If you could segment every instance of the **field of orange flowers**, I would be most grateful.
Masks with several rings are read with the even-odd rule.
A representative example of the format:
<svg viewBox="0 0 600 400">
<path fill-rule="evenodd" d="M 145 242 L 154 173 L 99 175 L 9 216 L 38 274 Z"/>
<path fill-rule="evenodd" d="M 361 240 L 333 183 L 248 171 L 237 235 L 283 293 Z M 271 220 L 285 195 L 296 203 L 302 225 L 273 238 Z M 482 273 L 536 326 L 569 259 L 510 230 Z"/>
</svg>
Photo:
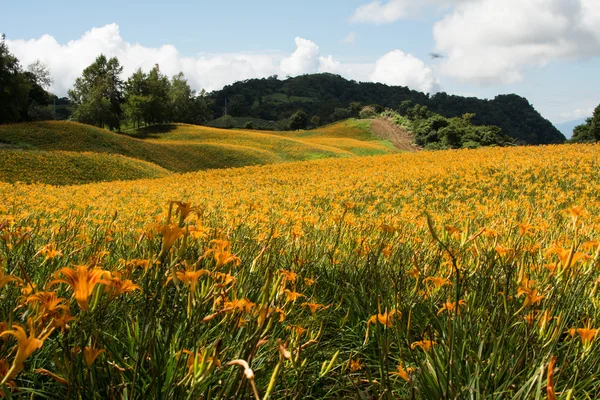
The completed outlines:
<svg viewBox="0 0 600 400">
<path fill-rule="evenodd" d="M 600 308 L 600 234 L 600 147 L 595 145 L 480 149 L 323 160 L 174 175 L 161 179 L 61 187 L 0 183 L 0 392 L 6 398 L 187 398 L 191 399 L 376 398 L 452 399 L 457 398 L 532 399 L 592 399 L 600 397 Z"/>
</svg>

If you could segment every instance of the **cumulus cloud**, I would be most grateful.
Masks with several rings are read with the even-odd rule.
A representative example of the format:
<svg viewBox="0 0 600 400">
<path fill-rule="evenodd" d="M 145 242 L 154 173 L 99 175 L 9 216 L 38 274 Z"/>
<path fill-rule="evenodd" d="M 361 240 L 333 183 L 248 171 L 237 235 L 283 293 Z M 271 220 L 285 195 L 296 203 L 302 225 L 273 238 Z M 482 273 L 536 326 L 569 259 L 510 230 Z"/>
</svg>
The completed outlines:
<svg viewBox="0 0 600 400">
<path fill-rule="evenodd" d="M 380 0 L 374 0 L 358 7 L 354 12 L 350 18 L 350 22 L 361 23 L 388 24 L 412 15 L 422 8 L 431 6 L 446 7 L 469 0 L 388 0 L 384 2 Z"/>
<path fill-rule="evenodd" d="M 437 51 L 447 55 L 441 66 L 441 73 L 465 81 L 482 84 L 515 83 L 523 80 L 527 67 L 541 67 L 554 60 L 563 59 L 573 59 L 600 55 L 600 1 L 596 0 L 471 0 L 455 7 L 453 11 L 435 24 L 433 31 Z"/>
<path fill-rule="evenodd" d="M 374 72 L 370 76 L 370 80 L 390 85 L 401 86 L 406 86 L 428 93 L 433 93 L 439 91 L 439 83 L 435 77 L 432 69 L 424 64 L 424 62 L 410 54 L 407 54 L 399 50 L 395 50 L 388 53 L 376 61 Z"/>
<path fill-rule="evenodd" d="M 129 43 L 121 36 L 118 25 L 112 24 L 102 27 L 94 28 L 84 34 L 81 38 L 62 44 L 50 35 L 45 35 L 37 39 L 27 40 L 8 40 L 7 43 L 11 51 L 26 65 L 39 59 L 48 66 L 55 82 L 50 90 L 60 96 L 65 95 L 85 68 L 101 53 L 111 57 L 117 57 L 124 68 L 124 76 L 130 76 L 138 67 L 147 72 L 156 64 L 160 65 L 162 72 L 170 76 L 183 72 L 193 89 L 219 90 L 224 86 L 240 80 L 265 77 L 276 74 L 282 76 L 288 75 L 292 76 L 318 72 L 328 72 L 338 74 L 350 79 L 365 81 L 372 79 L 383 82 L 406 85 L 414 89 L 424 90 L 433 87 L 433 77 L 430 68 L 410 55 L 390 59 L 389 55 L 374 63 L 364 64 L 343 63 L 330 56 L 322 56 L 318 44 L 303 38 L 295 38 L 296 49 L 290 56 L 275 52 L 222 54 L 205 54 L 192 57 L 183 55 L 172 45 L 152 47 Z"/>
<path fill-rule="evenodd" d="M 297 48 L 295 52 L 290 57 L 284 58 L 281 62 L 281 70 L 284 74 L 292 76 L 317 72 L 319 65 L 319 53 L 320 55 L 319 47 L 313 42 L 309 40 L 298 37 L 295 40 Z"/>
</svg>

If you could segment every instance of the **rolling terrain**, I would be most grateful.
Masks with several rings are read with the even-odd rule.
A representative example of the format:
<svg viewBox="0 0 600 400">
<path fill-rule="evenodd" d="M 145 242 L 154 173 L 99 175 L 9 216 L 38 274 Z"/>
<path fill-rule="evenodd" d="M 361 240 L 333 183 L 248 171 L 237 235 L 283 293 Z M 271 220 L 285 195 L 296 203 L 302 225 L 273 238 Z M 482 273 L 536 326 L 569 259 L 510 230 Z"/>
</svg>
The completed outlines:
<svg viewBox="0 0 600 400">
<path fill-rule="evenodd" d="M 386 154 L 400 151 L 386 138 L 382 139 L 373 133 L 371 121 L 350 120 L 309 131 L 285 132 L 245 130 L 230 130 L 181 124 L 162 125 L 119 134 L 87 125 L 58 121 L 0 125 L 0 151 L 5 156 L 0 159 L 0 181 L 57 184 L 67 184 L 160 177 L 172 173 L 180 173 L 211 169 L 227 168 L 336 157 L 348 157 Z"/>
</svg>

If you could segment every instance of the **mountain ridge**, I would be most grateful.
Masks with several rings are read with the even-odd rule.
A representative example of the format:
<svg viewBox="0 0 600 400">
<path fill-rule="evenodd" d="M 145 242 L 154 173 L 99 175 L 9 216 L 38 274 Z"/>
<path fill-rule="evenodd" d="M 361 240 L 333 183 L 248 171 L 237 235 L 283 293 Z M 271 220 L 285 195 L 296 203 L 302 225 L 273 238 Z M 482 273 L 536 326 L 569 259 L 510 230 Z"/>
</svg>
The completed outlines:
<svg viewBox="0 0 600 400">
<path fill-rule="evenodd" d="M 376 104 L 384 108 L 398 109 L 402 102 L 424 105 L 433 111 L 449 118 L 468 113 L 474 113 L 473 123 L 479 125 L 495 125 L 500 127 L 505 134 L 515 139 L 519 144 L 552 144 L 565 142 L 566 138 L 553 124 L 542 116 L 529 102 L 526 98 L 513 94 L 499 95 L 490 100 L 452 95 L 442 92 L 430 95 L 401 86 L 389 86 L 381 83 L 359 82 L 348 80 L 338 75 L 327 73 L 320 73 L 287 78 L 281 81 L 277 76 L 240 81 L 208 94 L 213 100 L 214 117 L 218 118 L 226 114 L 235 117 L 247 117 L 258 118 L 269 121 L 276 121 L 288 118 L 296 111 L 300 109 L 306 112 L 309 116 L 318 117 L 321 123 L 329 123 L 356 116 L 359 110 L 356 106 Z"/>
</svg>

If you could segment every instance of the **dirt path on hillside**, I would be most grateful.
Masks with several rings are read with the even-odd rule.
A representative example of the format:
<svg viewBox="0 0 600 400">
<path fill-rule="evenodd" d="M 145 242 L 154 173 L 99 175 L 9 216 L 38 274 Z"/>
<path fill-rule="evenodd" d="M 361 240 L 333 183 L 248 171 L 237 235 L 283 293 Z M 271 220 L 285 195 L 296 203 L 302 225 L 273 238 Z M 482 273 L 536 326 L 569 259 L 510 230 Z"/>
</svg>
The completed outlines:
<svg viewBox="0 0 600 400">
<path fill-rule="evenodd" d="M 413 141 L 412 135 L 411 135 L 403 129 L 395 124 L 390 119 L 372 119 L 372 130 L 374 134 L 382 139 L 390 141 L 397 148 L 404 151 L 415 152 L 421 150 Z"/>
</svg>

